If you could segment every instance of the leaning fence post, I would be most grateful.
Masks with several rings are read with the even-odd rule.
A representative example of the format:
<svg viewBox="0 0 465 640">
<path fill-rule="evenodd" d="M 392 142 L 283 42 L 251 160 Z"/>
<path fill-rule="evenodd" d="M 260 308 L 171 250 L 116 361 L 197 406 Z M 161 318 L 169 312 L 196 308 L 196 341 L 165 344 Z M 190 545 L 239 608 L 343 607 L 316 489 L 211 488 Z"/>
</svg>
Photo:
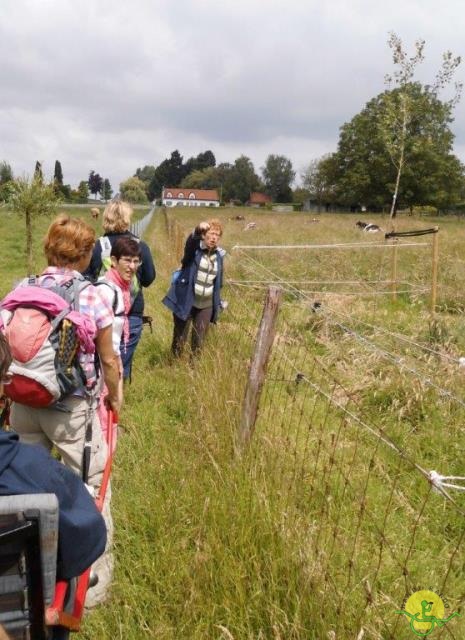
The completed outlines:
<svg viewBox="0 0 465 640">
<path fill-rule="evenodd" d="M 256 339 L 255 348 L 250 366 L 242 408 L 241 419 L 239 427 L 239 444 L 241 448 L 248 444 L 252 436 L 255 425 L 261 391 L 264 382 L 267 365 L 275 334 L 276 321 L 281 300 L 282 290 L 274 286 L 269 286 Z"/>
<path fill-rule="evenodd" d="M 439 233 L 438 235 L 439 228 L 438 226 L 434 227 L 433 240 L 432 263 L 432 276 L 431 299 L 431 311 L 434 315 L 436 307 L 437 293 L 438 266 L 439 254 Z"/>
</svg>

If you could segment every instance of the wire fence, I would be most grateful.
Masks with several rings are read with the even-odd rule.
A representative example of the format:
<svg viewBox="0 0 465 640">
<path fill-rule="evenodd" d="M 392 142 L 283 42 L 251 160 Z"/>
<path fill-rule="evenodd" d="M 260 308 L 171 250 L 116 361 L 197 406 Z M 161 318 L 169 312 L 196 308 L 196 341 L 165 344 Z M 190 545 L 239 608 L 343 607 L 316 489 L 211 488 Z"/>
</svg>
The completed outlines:
<svg viewBox="0 0 465 640">
<path fill-rule="evenodd" d="M 298 278 L 288 280 L 255 257 L 241 261 L 242 273 L 234 270 L 224 292 L 229 304 L 221 319 L 221 332 L 212 335 L 201 366 L 222 372 L 225 383 L 217 400 L 234 433 L 237 429 L 257 327 L 263 304 L 263 292 L 270 282 L 278 283 L 288 295 L 280 311 L 253 437 L 241 463 L 254 480 L 256 495 L 250 495 L 251 504 L 259 497 L 275 522 L 277 534 L 286 540 L 304 593 L 310 592 L 315 600 L 312 637 L 333 640 L 357 639 L 390 640 L 425 636 L 434 631 L 437 638 L 463 638 L 465 630 L 465 617 L 447 618 L 461 611 L 465 598 L 463 585 L 465 505 L 446 480 L 463 476 L 465 404 L 461 398 L 462 376 L 459 358 L 445 346 L 427 338 L 421 340 L 354 317 L 343 307 L 319 302 L 304 286 L 311 283 Z M 446 604 L 446 610 L 416 611 L 408 598 L 420 590 Z M 166 216 L 166 229 L 178 261 L 184 238 L 178 222 Z"/>
<path fill-rule="evenodd" d="M 356 351 L 354 335 L 341 331 L 331 336 L 331 341 L 342 343 L 340 351 L 319 358 L 316 335 L 327 321 L 310 310 L 305 325 L 286 309 L 279 316 L 272 354 L 261 398 L 259 416 L 247 460 L 250 472 L 256 474 L 257 486 L 265 486 L 285 516 L 285 534 L 299 542 L 303 579 L 310 582 L 322 604 L 320 618 L 314 621 L 321 634 L 314 637 L 393 639 L 413 637 L 406 614 L 397 613 L 411 594 L 420 590 L 432 590 L 446 598 L 451 612 L 460 611 L 464 597 L 462 579 L 465 506 L 440 482 L 435 482 L 435 469 L 456 470 L 463 466 L 459 452 L 465 443 L 463 432 L 451 443 L 446 437 L 450 420 L 463 425 L 465 405 L 457 394 L 419 372 L 412 372 L 398 360 L 386 363 L 382 352 L 367 352 L 365 343 Z M 231 299 L 229 324 L 244 327 L 244 319 L 258 318 L 257 306 L 262 295 L 257 291 L 247 293 L 231 284 L 227 293 Z M 437 637 L 463 638 L 464 624 L 459 617 L 436 632 Z M 373 373 L 372 386 L 364 388 L 363 382 Z M 364 370 L 362 376 L 353 376 L 353 367 Z M 432 626 L 425 623 L 414 628 L 428 630 Z M 375 377 L 383 370 L 383 379 Z"/>
<path fill-rule="evenodd" d="M 234 284 L 244 287 L 263 288 L 272 283 L 279 283 L 286 293 L 299 297 L 303 294 L 318 295 L 326 299 L 331 296 L 360 297 L 376 297 L 389 296 L 394 300 L 403 295 L 410 297 L 424 297 L 427 293 L 436 298 L 436 271 L 432 270 L 430 284 L 420 280 L 417 273 L 408 272 L 413 278 L 400 277 L 399 252 L 413 249 L 417 253 L 433 247 L 429 242 L 399 242 L 395 240 L 382 243 L 359 243 L 296 245 L 234 245 L 233 252 L 241 264 L 240 277 L 234 280 Z M 288 271 L 290 264 L 294 267 L 298 262 L 296 255 L 300 256 L 300 269 L 315 276 L 300 280 L 293 280 Z M 255 278 L 257 269 L 269 279 L 262 278 L 259 282 Z M 304 257 L 309 250 L 313 252 L 311 262 Z M 363 261 L 353 257 L 361 252 L 363 253 Z M 354 276 L 340 279 L 341 273 Z M 326 272 L 329 277 L 321 277 L 321 271 Z M 426 270 L 424 263 L 421 272 Z"/>
<path fill-rule="evenodd" d="M 140 238 L 142 237 L 150 223 L 152 219 L 154 213 L 156 209 L 155 204 L 146 215 L 141 219 L 134 222 L 130 225 L 130 229 L 131 233 Z"/>
</svg>

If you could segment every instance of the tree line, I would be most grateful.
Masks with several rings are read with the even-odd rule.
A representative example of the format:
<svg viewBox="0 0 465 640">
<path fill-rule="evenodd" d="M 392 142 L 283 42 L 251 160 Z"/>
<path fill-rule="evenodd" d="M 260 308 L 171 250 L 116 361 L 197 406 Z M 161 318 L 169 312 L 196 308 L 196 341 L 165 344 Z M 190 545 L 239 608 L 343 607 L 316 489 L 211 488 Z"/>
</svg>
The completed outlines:
<svg viewBox="0 0 465 640">
<path fill-rule="evenodd" d="M 120 184 L 121 196 L 131 201 L 141 203 L 155 200 L 161 197 L 163 187 L 177 187 L 197 189 L 216 189 L 222 202 L 227 203 L 232 202 L 243 204 L 248 201 L 251 193 L 258 191 L 268 194 L 274 202 L 291 202 L 293 198 L 292 184 L 296 175 L 290 160 L 284 156 L 271 154 L 267 158 L 265 164 L 261 169 L 261 175 L 257 174 L 254 165 L 249 157 L 242 155 L 232 163 L 224 162 L 217 165 L 214 153 L 210 150 L 199 153 L 196 157 L 190 157 L 185 162 L 178 149 L 174 151 L 158 165 L 147 165 L 137 169 L 132 177 Z"/>
<path fill-rule="evenodd" d="M 16 190 L 21 188 L 22 183 L 31 183 L 35 181 L 43 185 L 47 185 L 51 187 L 51 192 L 55 200 L 70 203 L 87 203 L 91 193 L 96 198 L 98 193 L 105 201 L 111 200 L 113 194 L 113 190 L 109 180 L 103 178 L 93 170 L 90 171 L 88 179 L 80 181 L 76 189 L 72 189 L 71 185 L 64 183 L 62 166 L 60 161 L 56 159 L 55 163 L 53 179 L 48 183 L 45 179 L 43 173 L 42 163 L 37 161 L 34 168 L 33 176 L 31 180 L 25 177 L 15 177 L 10 164 L 5 161 L 0 162 L 0 202 L 10 202 Z"/>
<path fill-rule="evenodd" d="M 210 150 L 199 153 L 196 157 L 190 157 L 185 163 L 178 149 L 174 151 L 158 165 L 147 165 L 136 169 L 135 174 L 120 184 L 120 196 L 131 203 L 144 204 L 160 198 L 163 187 L 177 187 L 201 189 L 217 189 L 222 201 L 243 204 L 247 202 L 252 192 L 257 191 L 266 193 L 276 202 L 291 202 L 293 198 L 292 184 L 296 174 L 289 159 L 281 155 L 269 155 L 261 171 L 261 175 L 257 174 L 252 161 L 243 154 L 232 163 L 223 162 L 217 165 L 214 153 Z M 51 184 L 56 197 L 66 202 L 87 203 L 90 195 L 98 196 L 106 201 L 112 198 L 113 190 L 108 179 L 104 179 L 94 170 L 90 171 L 88 179 L 81 181 L 75 190 L 68 184 L 64 184 L 62 165 L 57 159 Z M 0 201 L 8 202 L 14 190 L 15 180 L 11 167 L 7 162 L 3 161 L 0 165 Z M 34 171 L 34 179 L 44 180 L 41 163 L 37 161 Z"/>
</svg>

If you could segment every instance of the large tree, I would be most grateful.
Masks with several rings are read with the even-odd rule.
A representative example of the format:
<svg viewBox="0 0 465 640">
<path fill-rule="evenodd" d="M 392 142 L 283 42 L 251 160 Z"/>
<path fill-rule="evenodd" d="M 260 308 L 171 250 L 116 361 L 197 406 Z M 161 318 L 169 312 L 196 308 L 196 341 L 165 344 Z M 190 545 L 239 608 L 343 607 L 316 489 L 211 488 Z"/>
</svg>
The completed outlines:
<svg viewBox="0 0 465 640">
<path fill-rule="evenodd" d="M 405 169 L 410 163 L 409 152 L 415 144 L 422 144 L 430 135 L 430 110 L 426 109 L 423 101 L 414 98 L 411 91 L 416 69 L 424 60 L 424 40 L 415 41 L 415 54 L 409 57 L 404 49 L 402 41 L 398 35 L 391 31 L 388 44 L 392 52 L 395 70 L 392 75 L 388 74 L 385 79 L 388 87 L 394 86 L 396 90 L 386 93 L 383 103 L 383 113 L 379 126 L 379 130 L 389 156 L 396 170 L 396 177 L 393 190 L 390 214 L 392 219 L 396 213 L 401 178 Z M 434 100 L 438 100 L 439 92 L 451 83 L 454 74 L 461 61 L 461 57 L 455 57 L 448 51 L 443 56 L 442 65 L 432 84 L 423 87 L 424 93 Z M 455 82 L 455 96 L 443 104 L 446 119 L 450 122 L 452 109 L 460 99 L 462 84 Z M 417 128 L 411 126 L 416 120 Z"/>
<path fill-rule="evenodd" d="M 120 191 L 122 199 L 134 204 L 147 204 L 147 197 L 145 189 L 145 185 L 143 181 L 136 177 L 131 177 L 125 181 L 120 184 Z"/>
<path fill-rule="evenodd" d="M 140 179 L 144 183 L 147 196 L 151 201 L 155 196 L 151 197 L 150 190 L 150 185 L 155 176 L 156 167 L 152 165 L 146 165 L 141 168 L 137 168 L 134 176 Z"/>
<path fill-rule="evenodd" d="M 89 189 L 90 193 L 94 194 L 95 200 L 97 196 L 97 193 L 101 193 L 103 188 L 103 180 L 101 176 L 93 170 L 91 170 L 88 180 Z"/>
<path fill-rule="evenodd" d="M 13 181 L 14 179 L 13 172 L 10 164 L 3 160 L 0 164 L 0 201 L 4 202 L 8 202 L 12 194 Z"/>
<path fill-rule="evenodd" d="M 83 180 L 82 182 L 81 180 L 78 186 L 77 193 L 79 199 L 84 202 L 87 202 L 89 195 L 89 187 L 88 182 Z"/>
<path fill-rule="evenodd" d="M 334 202 L 336 197 L 336 180 L 337 164 L 334 154 L 326 154 L 319 158 L 312 160 L 305 168 L 301 174 L 302 186 L 308 193 L 309 198 L 316 202 L 319 207 Z"/>
<path fill-rule="evenodd" d="M 12 169 L 10 164 L 5 161 L 1 161 L 3 162 L 0 162 L 0 184 L 2 185 L 13 180 L 14 178 Z"/>
<path fill-rule="evenodd" d="M 188 176 L 194 171 L 198 171 L 212 167 L 215 167 L 216 163 L 216 158 L 211 150 L 207 150 L 207 151 L 199 153 L 196 157 L 191 157 L 187 160 L 183 166 L 184 179 Z"/>
<path fill-rule="evenodd" d="M 102 194 L 104 200 L 107 201 L 111 199 L 113 192 L 113 188 L 112 190 L 111 184 L 108 178 L 106 178 L 103 183 L 103 187 Z"/>
<path fill-rule="evenodd" d="M 271 196 L 272 200 L 276 202 L 290 202 L 292 199 L 292 192 L 291 185 L 295 177 L 295 171 L 293 170 L 291 162 L 286 156 L 270 154 L 267 159 L 264 167 L 262 167 L 262 173 L 264 181 L 266 193 Z"/>
<path fill-rule="evenodd" d="M 392 194 L 396 193 L 395 203 L 405 206 L 431 204 L 445 208 L 458 200 L 463 184 L 463 167 L 452 152 L 453 135 L 450 129 L 452 118 L 450 104 L 442 102 L 429 88 L 418 83 L 410 83 L 402 89 L 403 94 L 407 93 L 411 107 L 403 147 L 402 180 L 399 180 L 398 166 L 394 164 L 386 144 L 386 114 L 400 92 L 399 88 L 385 91 L 368 102 L 364 109 L 349 122 L 342 126 L 335 161 L 337 165 L 337 189 L 339 202 L 346 205 L 362 205 L 379 208 L 391 206 Z"/>
<path fill-rule="evenodd" d="M 244 204 L 249 198 L 251 192 L 255 191 L 259 188 L 260 182 L 259 178 L 255 172 L 254 166 L 251 160 L 246 156 L 242 155 L 237 158 L 232 166 L 225 163 L 218 167 L 223 175 L 224 180 L 223 187 L 223 200 L 237 199 Z"/>
<path fill-rule="evenodd" d="M 59 160 L 55 160 L 54 175 L 54 182 L 58 189 L 63 185 L 63 174 L 61 164 Z"/>
<path fill-rule="evenodd" d="M 42 164 L 40 161 L 36 161 L 34 172 L 34 178 L 36 178 L 41 181 L 43 181 L 43 175 Z"/>
<path fill-rule="evenodd" d="M 192 171 L 185 177 L 180 186 L 183 187 L 198 189 L 215 189 L 220 187 L 221 183 L 220 175 L 216 167 L 211 166 L 207 168 Z"/>
<path fill-rule="evenodd" d="M 170 159 L 166 159 L 156 168 L 154 176 L 150 182 L 148 190 L 149 197 L 152 201 L 155 197 L 160 197 L 162 188 L 165 187 L 178 187 L 185 176 L 185 168 L 183 164 L 183 158 L 177 149 L 171 153 Z"/>
</svg>

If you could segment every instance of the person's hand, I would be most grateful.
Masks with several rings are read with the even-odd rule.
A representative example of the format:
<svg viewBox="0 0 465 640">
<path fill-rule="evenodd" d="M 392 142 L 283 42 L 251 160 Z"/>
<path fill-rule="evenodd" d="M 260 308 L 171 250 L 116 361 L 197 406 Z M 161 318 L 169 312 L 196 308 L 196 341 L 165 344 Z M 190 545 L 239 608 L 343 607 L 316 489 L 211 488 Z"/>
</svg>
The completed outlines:
<svg viewBox="0 0 465 640">
<path fill-rule="evenodd" d="M 210 228 L 209 222 L 203 221 L 199 223 L 195 229 L 196 236 L 197 235 L 204 235 Z"/>
<path fill-rule="evenodd" d="M 123 400 L 122 396 L 119 394 L 117 398 L 114 398 L 109 395 L 105 396 L 104 401 L 105 406 L 108 410 L 112 410 L 115 415 L 119 414 L 122 406 Z"/>
</svg>

